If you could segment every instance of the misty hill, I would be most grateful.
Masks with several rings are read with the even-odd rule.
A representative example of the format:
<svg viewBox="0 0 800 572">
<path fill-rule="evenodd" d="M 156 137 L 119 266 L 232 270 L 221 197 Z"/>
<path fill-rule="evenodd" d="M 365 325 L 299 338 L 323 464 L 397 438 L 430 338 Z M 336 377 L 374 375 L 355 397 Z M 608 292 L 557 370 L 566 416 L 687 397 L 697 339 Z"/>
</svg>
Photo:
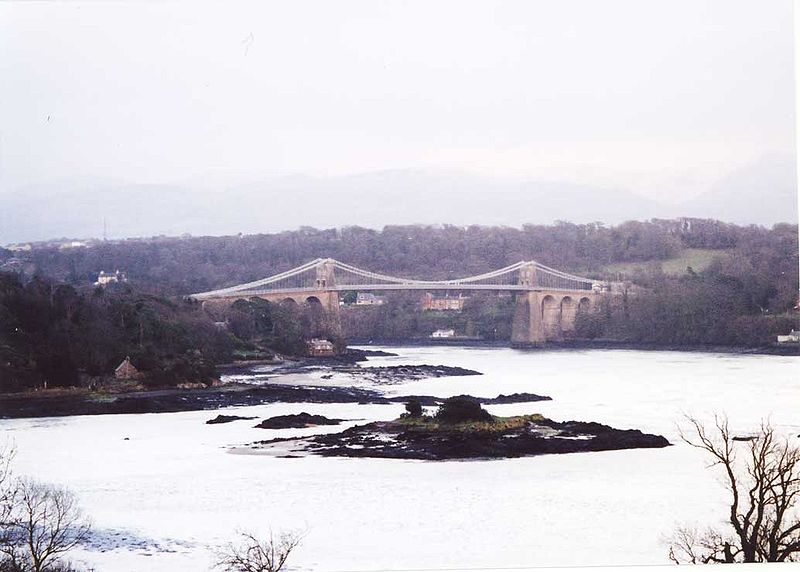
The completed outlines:
<svg viewBox="0 0 800 572">
<path fill-rule="evenodd" d="M 791 172 L 784 167 L 775 171 L 771 178 L 760 177 L 758 169 L 717 188 L 707 197 L 679 207 L 659 203 L 624 190 L 554 182 L 512 182 L 461 174 L 444 175 L 418 171 L 386 171 L 339 177 L 286 176 L 227 187 L 207 184 L 157 185 L 120 184 L 107 181 L 81 182 L 72 181 L 29 187 L 5 195 L 0 213 L 0 244 L 63 237 L 101 237 L 105 218 L 110 238 L 189 234 L 214 235 L 286 231 L 304 226 L 329 228 L 357 225 L 374 229 L 393 224 L 436 224 L 521 226 L 525 224 L 549 224 L 558 220 L 582 223 L 597 221 L 613 224 L 635 219 L 664 218 L 686 215 L 748 223 L 769 224 L 796 221 L 796 200 Z"/>
<path fill-rule="evenodd" d="M 713 187 L 708 193 L 679 206 L 681 216 L 707 216 L 711 212 L 714 218 L 738 224 L 759 224 L 768 225 L 778 222 L 798 222 L 798 210 L 796 178 L 796 164 L 791 157 L 773 157 L 764 158 L 727 176 Z"/>
<path fill-rule="evenodd" d="M 408 171 L 388 171 L 360 175 L 324 178 L 302 176 L 282 177 L 220 189 L 169 185 L 133 185 L 104 183 L 48 185 L 28 188 L 7 198 L 0 219 L 0 243 L 66 237 L 101 236 L 105 217 L 110 237 L 194 234 L 211 235 L 284 231 L 304 226 L 325 227 L 357 225 L 376 228 L 391 224 L 475 224 L 520 226 L 526 223 L 550 223 L 556 220 L 620 222 L 627 219 L 648 218 L 662 213 L 658 204 L 625 191 L 554 183 L 510 183 L 464 176 L 441 176 Z"/>
</svg>

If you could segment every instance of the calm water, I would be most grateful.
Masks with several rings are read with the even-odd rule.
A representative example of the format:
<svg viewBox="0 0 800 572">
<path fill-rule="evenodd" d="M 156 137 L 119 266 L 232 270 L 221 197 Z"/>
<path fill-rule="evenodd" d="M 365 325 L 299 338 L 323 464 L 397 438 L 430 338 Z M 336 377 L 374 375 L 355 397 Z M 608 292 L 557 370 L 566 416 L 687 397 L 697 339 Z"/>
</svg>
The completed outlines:
<svg viewBox="0 0 800 572">
<path fill-rule="evenodd" d="M 496 415 L 539 412 L 556 420 L 581 419 L 663 434 L 677 445 L 664 449 L 607 452 L 486 461 L 444 462 L 316 458 L 283 459 L 272 456 L 231 454 L 227 447 L 273 437 L 339 431 L 340 427 L 297 430 L 261 430 L 248 421 L 212 426 L 203 423 L 218 412 L 102 416 L 0 421 L 2 436 L 16 442 L 18 471 L 72 487 L 105 541 L 106 550 L 82 551 L 78 556 L 102 570 L 202 570 L 210 561 L 209 548 L 230 538 L 236 529 L 303 528 L 308 534 L 290 562 L 297 568 L 345 570 L 659 564 L 668 562 L 662 538 L 680 523 L 714 524 L 724 513 L 724 491 L 697 451 L 677 441 L 676 426 L 684 412 L 708 419 L 715 412 L 726 412 L 737 432 L 752 431 L 765 416 L 794 440 L 800 432 L 800 358 L 791 357 L 613 350 L 528 352 L 501 348 L 389 347 L 399 357 L 372 358 L 366 366 L 398 364 L 452 364 L 484 372 L 484 376 L 434 379 L 380 387 L 391 394 L 472 395 L 493 397 L 500 393 L 529 392 L 550 395 L 555 401 L 487 407 Z M 403 405 L 336 405 L 274 404 L 221 411 L 264 417 L 303 411 L 354 420 L 347 425 L 397 417 Z M 352 380 L 342 375 L 325 382 L 319 373 L 289 378 L 292 383 L 344 383 Z"/>
</svg>

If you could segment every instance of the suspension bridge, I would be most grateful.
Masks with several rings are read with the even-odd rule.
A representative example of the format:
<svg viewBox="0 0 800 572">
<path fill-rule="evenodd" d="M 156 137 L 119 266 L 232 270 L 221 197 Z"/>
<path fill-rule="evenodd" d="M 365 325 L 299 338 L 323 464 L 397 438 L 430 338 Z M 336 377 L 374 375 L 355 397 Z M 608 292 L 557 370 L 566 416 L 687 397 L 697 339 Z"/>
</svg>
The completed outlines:
<svg viewBox="0 0 800 572">
<path fill-rule="evenodd" d="M 425 280 L 392 276 L 361 269 L 331 258 L 318 258 L 295 268 L 263 279 L 215 290 L 193 294 L 189 297 L 205 303 L 229 304 L 238 299 L 260 298 L 273 302 L 321 305 L 334 327 L 338 327 L 339 293 L 350 291 L 387 291 L 410 290 L 439 291 L 487 291 L 508 292 L 516 294 L 516 304 L 512 327 L 512 342 L 517 344 L 536 343 L 560 338 L 564 333 L 574 330 L 577 311 L 592 307 L 605 289 L 605 285 L 591 279 L 569 274 L 533 261 L 523 261 L 483 274 L 447 280 Z"/>
</svg>

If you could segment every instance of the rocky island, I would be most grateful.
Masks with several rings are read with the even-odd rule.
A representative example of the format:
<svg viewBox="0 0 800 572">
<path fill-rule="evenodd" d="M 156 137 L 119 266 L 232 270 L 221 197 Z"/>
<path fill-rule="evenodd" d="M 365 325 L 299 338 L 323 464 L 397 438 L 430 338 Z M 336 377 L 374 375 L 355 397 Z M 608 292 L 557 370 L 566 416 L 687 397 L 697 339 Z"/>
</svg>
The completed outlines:
<svg viewBox="0 0 800 572">
<path fill-rule="evenodd" d="M 423 415 L 420 403 L 412 401 L 407 404 L 407 413 L 393 421 L 368 423 L 350 428 L 340 433 L 310 436 L 305 438 L 281 438 L 257 442 L 252 446 L 257 449 L 286 452 L 288 456 L 311 454 L 326 456 L 437 460 L 521 457 L 535 455 L 645 448 L 659 448 L 671 445 L 663 436 L 647 434 L 635 429 L 623 430 L 592 422 L 571 421 L 557 422 L 537 414 L 508 417 L 491 416 L 475 398 L 458 397 L 447 399 L 433 416 Z"/>
</svg>

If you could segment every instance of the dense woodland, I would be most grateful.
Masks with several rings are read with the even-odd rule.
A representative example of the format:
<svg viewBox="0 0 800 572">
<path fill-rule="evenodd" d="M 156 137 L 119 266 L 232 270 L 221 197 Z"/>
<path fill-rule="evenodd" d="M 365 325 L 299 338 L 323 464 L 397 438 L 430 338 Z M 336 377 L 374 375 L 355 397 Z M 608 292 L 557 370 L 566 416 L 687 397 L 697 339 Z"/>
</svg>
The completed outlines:
<svg viewBox="0 0 800 572">
<path fill-rule="evenodd" d="M 19 390 L 32 387 L 85 385 L 108 376 L 126 356 L 130 356 L 137 367 L 147 374 L 144 383 L 152 385 L 210 382 L 215 373 L 214 364 L 229 359 L 236 346 L 234 339 L 211 322 L 198 306 L 138 292 L 126 285 L 77 289 L 73 286 L 36 277 L 25 283 L 16 274 L 0 273 L 0 389 Z"/>
<path fill-rule="evenodd" d="M 505 227 L 407 226 L 387 226 L 381 231 L 357 227 L 323 230 L 306 228 L 291 232 L 243 236 L 163 238 L 94 243 L 90 248 L 60 249 L 56 246 L 37 248 L 23 255 L 28 272 L 36 272 L 72 284 L 90 284 L 100 270 L 124 270 L 132 280 L 145 289 L 167 294 L 187 294 L 258 279 L 293 267 L 318 257 L 329 257 L 370 270 L 404 276 L 434 279 L 471 275 L 525 260 L 536 260 L 546 265 L 584 275 L 603 276 L 605 266 L 611 263 L 668 259 L 687 247 L 721 249 L 740 247 L 783 248 L 784 241 L 797 243 L 797 226 L 781 225 L 770 231 L 761 227 L 742 227 L 714 221 L 681 219 L 629 222 L 616 226 L 605 226 L 601 223 L 585 224 L 526 225 L 521 229 Z"/>
<path fill-rule="evenodd" d="M 210 315 L 181 295 L 256 279 L 289 269 L 316 257 L 331 257 L 374 271 L 428 279 L 464 276 L 531 259 L 574 273 L 626 282 L 627 294 L 578 317 L 576 337 L 677 345 L 759 346 L 769 344 L 775 335 L 798 327 L 798 226 L 742 227 L 709 220 L 685 219 L 630 222 L 613 227 L 564 223 L 524 228 L 397 226 L 378 231 L 355 227 L 330 230 L 305 229 L 271 235 L 164 238 L 91 243 L 88 247 L 61 249 L 55 245 L 35 245 L 28 251 L 0 250 L 0 319 L 0 385 L 5 389 L 77 384 L 106 375 L 128 354 L 153 385 L 212 380 L 215 364 L 269 350 L 301 354 L 307 337 L 326 334 L 326 321 L 309 308 L 287 308 L 262 301 L 239 301 L 223 316 Z M 341 315 L 345 335 L 359 339 L 398 340 L 426 336 L 436 328 L 451 327 L 461 334 L 499 341 L 509 340 L 514 303 L 512 296 L 472 295 L 462 312 L 421 312 L 417 293 L 393 293 L 382 306 L 345 309 Z M 711 249 L 719 254 L 706 268 L 664 274 L 658 262 L 672 259 L 688 248 Z M 103 288 L 92 286 L 100 270 L 124 270 L 130 282 Z M 643 263 L 626 274 L 608 271 L 608 265 L 626 262 Z"/>
</svg>

